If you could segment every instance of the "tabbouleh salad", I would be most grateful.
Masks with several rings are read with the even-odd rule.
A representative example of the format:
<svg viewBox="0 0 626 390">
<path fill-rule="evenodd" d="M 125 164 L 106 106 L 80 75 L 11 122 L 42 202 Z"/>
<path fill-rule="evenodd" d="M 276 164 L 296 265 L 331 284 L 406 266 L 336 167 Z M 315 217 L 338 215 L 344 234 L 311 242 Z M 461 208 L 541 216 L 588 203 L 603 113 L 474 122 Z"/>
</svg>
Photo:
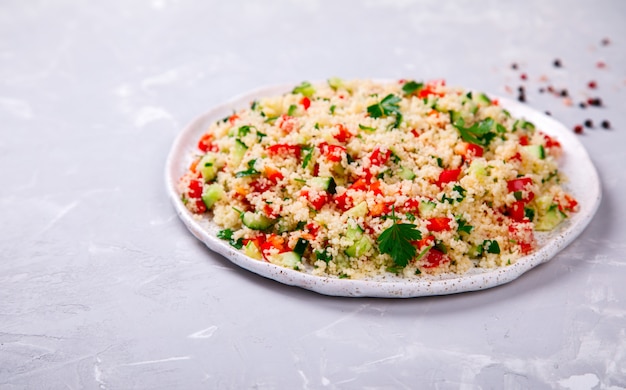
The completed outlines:
<svg viewBox="0 0 626 390">
<path fill-rule="evenodd" d="M 392 273 L 408 277 L 421 274 L 463 273 L 474 267 L 489 268 L 509 265 L 536 248 L 535 231 L 551 231 L 578 208 L 577 201 L 560 186 L 564 180 L 556 164 L 562 149 L 558 141 L 523 119 L 514 117 L 487 94 L 447 87 L 442 79 L 424 83 L 408 79 L 387 83 L 333 78 L 316 86 L 305 81 L 286 94 L 255 100 L 248 107 L 210 125 L 198 143 L 195 159 L 178 185 L 183 203 L 199 218 L 207 214 L 221 229 L 217 235 L 252 258 L 316 275 L 356 278 Z"/>
</svg>

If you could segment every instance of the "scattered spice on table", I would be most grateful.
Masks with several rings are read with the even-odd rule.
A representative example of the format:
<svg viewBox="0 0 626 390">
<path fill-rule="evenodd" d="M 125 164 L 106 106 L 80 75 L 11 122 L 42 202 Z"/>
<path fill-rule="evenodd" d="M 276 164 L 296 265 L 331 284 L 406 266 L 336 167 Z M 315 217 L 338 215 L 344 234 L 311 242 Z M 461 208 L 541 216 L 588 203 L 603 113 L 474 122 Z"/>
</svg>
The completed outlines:
<svg viewBox="0 0 626 390">
<path fill-rule="evenodd" d="M 608 120 L 603 120 L 601 123 L 601 127 L 605 129 L 609 129 L 611 128 L 610 123 Z"/>
<path fill-rule="evenodd" d="M 593 121 L 590 119 L 586 119 L 584 122 L 584 126 L 588 128 L 593 128 Z"/>
<path fill-rule="evenodd" d="M 582 134 L 583 132 L 583 126 L 579 124 L 578 124 L 574 126 L 574 129 L 573 129 L 576 134 Z"/>
</svg>

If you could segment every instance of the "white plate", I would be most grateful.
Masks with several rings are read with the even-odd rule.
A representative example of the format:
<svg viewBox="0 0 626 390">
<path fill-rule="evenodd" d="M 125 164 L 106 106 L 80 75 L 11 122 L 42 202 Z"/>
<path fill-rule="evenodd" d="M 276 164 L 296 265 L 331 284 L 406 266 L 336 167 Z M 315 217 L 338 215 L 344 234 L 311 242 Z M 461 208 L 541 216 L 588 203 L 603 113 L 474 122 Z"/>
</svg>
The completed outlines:
<svg viewBox="0 0 626 390">
<path fill-rule="evenodd" d="M 566 186 L 579 202 L 580 210 L 553 232 L 537 234 L 538 248 L 534 253 L 519 259 L 513 265 L 492 269 L 473 269 L 464 275 L 448 274 L 437 276 L 422 275 L 419 279 L 407 280 L 391 274 L 362 280 L 342 279 L 334 277 L 320 277 L 249 258 L 216 236 L 219 228 L 207 218 L 197 219 L 183 205 L 176 187 L 178 181 L 188 168 L 196 150 L 198 140 L 212 122 L 232 114 L 233 110 L 247 108 L 253 100 L 289 92 L 295 84 L 265 87 L 239 96 L 228 102 L 210 110 L 196 119 L 182 131 L 172 146 L 166 165 L 166 184 L 169 195 L 180 218 L 192 233 L 214 251 L 220 253 L 236 265 L 263 276 L 288 285 L 296 286 L 323 294 L 335 296 L 400 297 L 412 297 L 449 294 L 486 289 L 509 282 L 536 266 L 548 261 L 575 239 L 590 222 L 601 201 L 601 188 L 597 172 L 586 151 L 573 132 L 555 120 L 529 107 L 511 100 L 492 95 L 514 116 L 521 117 L 532 122 L 545 133 L 556 136 L 561 144 L 564 152 L 560 162 L 560 169 L 570 178 Z M 383 83 L 388 80 L 375 80 Z"/>
</svg>

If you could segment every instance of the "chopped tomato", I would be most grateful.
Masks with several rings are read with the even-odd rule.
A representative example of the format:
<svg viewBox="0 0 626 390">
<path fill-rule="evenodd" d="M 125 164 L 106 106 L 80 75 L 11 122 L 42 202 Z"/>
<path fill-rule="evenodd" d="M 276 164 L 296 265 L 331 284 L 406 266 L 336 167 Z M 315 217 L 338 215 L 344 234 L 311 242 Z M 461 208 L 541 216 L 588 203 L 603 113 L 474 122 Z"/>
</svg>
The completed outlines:
<svg viewBox="0 0 626 390">
<path fill-rule="evenodd" d="M 354 206 L 353 204 L 353 200 L 352 198 L 348 196 L 347 192 L 345 192 L 340 195 L 335 195 L 334 200 L 335 203 L 340 210 L 345 211 L 349 210 L 350 208 Z"/>
<path fill-rule="evenodd" d="M 545 147 L 548 148 L 561 148 L 561 144 L 554 138 L 544 133 L 542 133 L 543 138 L 544 136 L 545 142 Z"/>
<path fill-rule="evenodd" d="M 298 145 L 280 144 L 276 144 L 267 148 L 267 153 L 271 156 L 281 155 L 286 156 L 292 155 L 298 158 L 300 158 L 301 151 L 301 147 Z"/>
<path fill-rule="evenodd" d="M 416 129 L 412 129 L 410 132 L 412 133 L 410 134 L 413 134 L 416 138 L 420 136 L 420 134 Z"/>
<path fill-rule="evenodd" d="M 520 252 L 523 254 L 527 254 L 531 252 L 534 248 L 535 244 L 534 234 L 532 228 L 532 224 L 528 223 L 527 219 L 524 223 L 513 223 L 509 225 L 508 229 L 512 239 L 515 241 L 520 248 Z"/>
<path fill-rule="evenodd" d="M 279 216 L 279 212 L 277 212 L 267 203 L 263 205 L 263 210 L 264 214 L 273 219 L 278 217 Z"/>
<path fill-rule="evenodd" d="M 510 159 L 510 160 L 514 160 L 521 161 L 522 159 L 521 154 L 518 152 L 514 154 Z"/>
<path fill-rule="evenodd" d="M 311 102 L 309 98 L 305 96 L 301 99 L 300 104 L 302 104 L 305 110 L 309 110 L 308 109 L 310 106 Z"/>
<path fill-rule="evenodd" d="M 379 166 L 385 164 L 389 159 L 391 155 L 391 151 L 389 149 L 385 149 L 385 150 L 381 152 L 380 148 L 376 147 L 370 156 L 370 160 L 371 164 L 375 166 Z"/>
<path fill-rule="evenodd" d="M 432 80 L 427 83 L 418 93 L 418 98 L 425 98 L 429 96 L 430 95 L 444 96 L 446 94 L 443 92 L 435 92 L 435 89 L 439 86 L 445 86 L 445 80 Z"/>
<path fill-rule="evenodd" d="M 195 178 L 190 181 L 188 187 L 188 196 L 191 198 L 199 198 L 202 196 L 203 188 L 203 183 L 201 179 L 199 178 Z"/>
<path fill-rule="evenodd" d="M 284 177 L 280 171 L 272 167 L 268 166 L 266 166 L 264 170 L 264 173 L 268 180 L 275 184 L 280 180 L 282 180 Z"/>
<path fill-rule="evenodd" d="M 283 114 L 280 119 L 278 125 L 280 129 L 288 133 L 292 131 L 296 125 L 297 121 L 296 118 Z"/>
<path fill-rule="evenodd" d="M 316 191 L 312 193 L 307 190 L 301 190 L 301 196 L 305 197 L 309 203 L 315 210 L 319 211 L 330 199 L 330 195 L 325 191 Z"/>
<path fill-rule="evenodd" d="M 463 156 L 466 160 L 470 160 L 475 157 L 483 157 L 483 148 L 480 146 L 472 143 L 464 142 L 457 145 L 454 149 L 456 153 Z"/>
<path fill-rule="evenodd" d="M 380 190 L 381 182 L 382 181 L 376 180 L 369 185 L 369 190 L 373 192 L 376 195 L 383 195 L 381 188 Z"/>
<path fill-rule="evenodd" d="M 434 245 L 435 241 L 435 237 L 433 235 L 429 235 L 415 242 L 414 244 L 417 245 L 418 249 L 421 250 L 429 246 L 430 246 Z"/>
<path fill-rule="evenodd" d="M 219 150 L 218 146 L 212 142 L 212 141 L 214 137 L 212 133 L 205 133 L 201 138 L 198 143 L 198 148 L 202 151 L 206 153 L 206 152 L 211 151 L 215 152 Z"/>
<path fill-rule="evenodd" d="M 523 201 L 517 201 L 512 204 L 512 205 L 508 210 L 508 214 L 510 218 L 517 222 L 522 222 L 526 218 L 525 215 L 525 202 Z"/>
<path fill-rule="evenodd" d="M 272 233 L 266 237 L 265 241 L 261 245 L 261 250 L 263 257 L 267 259 L 267 256 L 269 256 L 271 250 L 277 249 L 279 254 L 290 250 L 285 244 L 284 238 Z"/>
<path fill-rule="evenodd" d="M 461 170 L 460 168 L 458 169 L 444 169 L 440 174 L 438 179 L 436 183 L 439 187 L 441 187 L 445 184 L 450 182 L 454 182 L 459 180 L 460 172 L 461 174 Z"/>
<path fill-rule="evenodd" d="M 198 172 L 197 171 L 197 166 L 199 163 L 201 159 L 201 157 L 197 157 L 199 158 L 194 159 L 190 165 L 189 170 L 194 173 Z"/>
<path fill-rule="evenodd" d="M 251 182 L 250 185 L 252 188 L 253 192 L 258 193 L 263 193 L 271 189 L 273 183 L 271 182 L 267 179 L 263 178 L 259 179 L 257 179 Z"/>
<path fill-rule="evenodd" d="M 402 209 L 405 211 L 415 213 L 419 212 L 420 200 L 411 198 L 404 202 Z"/>
<path fill-rule="evenodd" d="M 313 222 L 309 222 L 305 227 L 305 228 L 311 236 L 312 234 L 313 239 L 315 239 L 319 231 L 320 227 L 317 223 Z"/>
<path fill-rule="evenodd" d="M 450 225 L 451 219 L 446 217 L 435 217 L 427 220 L 427 228 L 429 231 L 436 232 L 448 231 L 452 229 Z"/>
<path fill-rule="evenodd" d="M 558 207 L 560 211 L 574 211 L 578 204 L 578 203 L 574 198 L 567 194 L 565 194 L 564 197 L 557 200 Z"/>
<path fill-rule="evenodd" d="M 391 212 L 391 208 L 392 202 L 378 202 L 373 205 L 374 206 L 369 207 L 369 215 L 374 217 L 378 217 L 382 215 L 387 214 Z"/>
<path fill-rule="evenodd" d="M 348 131 L 347 127 L 342 124 L 339 124 L 338 127 L 339 130 L 337 134 L 334 135 L 334 138 L 343 143 L 347 142 L 350 138 L 354 136 L 355 135 Z"/>
<path fill-rule="evenodd" d="M 527 135 L 523 135 L 519 137 L 519 144 L 523 146 L 525 146 L 529 145 L 529 139 Z"/>
<path fill-rule="evenodd" d="M 351 185 L 350 185 L 349 189 L 360 190 L 366 191 L 368 189 L 368 185 L 367 180 L 363 179 L 365 178 L 361 178 L 359 179 Z"/>
<path fill-rule="evenodd" d="M 238 119 L 239 119 L 239 116 L 236 114 L 231 115 L 228 119 L 228 120 L 231 125 Z"/>
<path fill-rule="evenodd" d="M 521 200 L 527 203 L 533 200 L 535 195 L 530 189 L 533 183 L 532 179 L 528 177 L 522 177 L 511 180 L 507 181 L 507 188 L 509 192 L 521 192 L 525 191 L 528 194 L 524 194 Z"/>
<path fill-rule="evenodd" d="M 423 268 L 435 268 L 441 265 L 450 261 L 449 257 L 445 254 L 437 249 L 431 248 L 425 256 L 424 258 L 424 262 Z"/>
<path fill-rule="evenodd" d="M 342 146 L 336 145 L 331 145 L 325 142 L 319 143 L 320 152 L 324 155 L 327 160 L 331 162 L 340 162 L 343 158 L 346 152 L 346 148 Z"/>
</svg>

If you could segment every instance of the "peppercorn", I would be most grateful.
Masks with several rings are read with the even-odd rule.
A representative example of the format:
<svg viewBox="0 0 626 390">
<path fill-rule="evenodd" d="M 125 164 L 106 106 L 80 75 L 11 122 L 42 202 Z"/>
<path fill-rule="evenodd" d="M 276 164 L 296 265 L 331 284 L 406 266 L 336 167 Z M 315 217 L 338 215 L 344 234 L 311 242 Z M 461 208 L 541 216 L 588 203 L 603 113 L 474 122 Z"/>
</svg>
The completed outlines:
<svg viewBox="0 0 626 390">
<path fill-rule="evenodd" d="M 551 116 L 551 112 L 549 111 L 545 111 L 545 114 L 549 116 Z"/>
<path fill-rule="evenodd" d="M 605 129 L 610 129 L 610 122 L 607 120 L 603 120 L 601 123 L 601 127 Z"/>
<path fill-rule="evenodd" d="M 610 42 L 609 38 L 603 38 L 601 42 L 602 46 L 607 46 L 611 43 Z"/>
<path fill-rule="evenodd" d="M 584 122 L 585 127 L 590 128 L 594 127 L 593 126 L 593 123 L 591 119 L 586 119 Z"/>
<path fill-rule="evenodd" d="M 527 101 L 526 100 L 525 96 L 524 94 L 520 94 L 518 97 L 518 101 L 523 102 Z"/>
<path fill-rule="evenodd" d="M 555 59 L 553 63 L 554 67 L 558 67 L 557 68 L 562 66 L 562 64 L 560 60 L 561 59 Z"/>
<path fill-rule="evenodd" d="M 564 89 L 560 91 L 560 96 L 563 97 L 567 97 L 568 95 L 568 91 L 565 89 Z"/>
<path fill-rule="evenodd" d="M 520 76 L 521 79 L 523 80 L 527 80 L 527 75 L 524 73 L 523 72 Z"/>
<path fill-rule="evenodd" d="M 545 91 L 545 90 L 543 87 L 538 89 L 539 93 L 544 93 Z"/>
<path fill-rule="evenodd" d="M 591 89 L 595 89 L 597 87 L 597 83 L 595 81 L 591 81 L 588 83 L 588 87 Z"/>
<path fill-rule="evenodd" d="M 586 104 L 584 102 L 580 102 L 579 105 L 579 107 L 584 109 L 586 108 Z"/>
<path fill-rule="evenodd" d="M 576 134 L 582 134 L 583 132 L 583 127 L 579 124 L 573 127 L 575 128 L 573 129 Z"/>
<path fill-rule="evenodd" d="M 587 104 L 593 106 L 598 106 L 596 107 L 602 106 L 602 102 L 600 98 L 596 97 L 597 98 L 590 98 L 587 100 Z"/>
</svg>

